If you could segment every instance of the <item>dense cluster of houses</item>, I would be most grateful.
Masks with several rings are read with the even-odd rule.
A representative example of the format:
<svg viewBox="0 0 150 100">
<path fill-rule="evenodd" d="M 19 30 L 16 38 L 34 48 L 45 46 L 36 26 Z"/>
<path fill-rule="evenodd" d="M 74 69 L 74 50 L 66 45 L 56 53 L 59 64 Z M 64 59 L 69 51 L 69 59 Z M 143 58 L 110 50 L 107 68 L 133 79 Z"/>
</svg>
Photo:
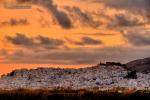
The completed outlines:
<svg viewBox="0 0 150 100">
<path fill-rule="evenodd" d="M 150 73 L 148 74 L 144 74 L 133 71 L 130 71 L 126 69 L 123 67 L 121 67 L 126 65 L 121 65 L 118 63 L 110 63 L 102 64 L 102 63 L 95 66 L 86 68 L 75 69 L 71 69 L 51 68 L 39 68 L 30 70 L 24 69 L 19 70 L 15 70 L 10 73 L 9 73 L 6 75 L 1 76 L 0 81 L 0 89 L 16 89 L 20 88 L 33 89 L 37 89 L 41 88 L 52 89 L 58 87 L 64 88 L 81 89 L 90 89 L 94 88 L 103 89 L 109 89 L 117 87 L 122 87 L 131 88 L 142 89 L 149 88 L 150 86 Z"/>
</svg>

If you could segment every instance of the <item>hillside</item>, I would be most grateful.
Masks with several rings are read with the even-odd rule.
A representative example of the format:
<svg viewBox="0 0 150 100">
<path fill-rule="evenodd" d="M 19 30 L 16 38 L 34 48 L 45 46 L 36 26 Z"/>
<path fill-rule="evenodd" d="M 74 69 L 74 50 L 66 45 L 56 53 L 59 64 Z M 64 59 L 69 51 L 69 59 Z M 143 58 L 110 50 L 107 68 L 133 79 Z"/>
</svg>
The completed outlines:
<svg viewBox="0 0 150 100">
<path fill-rule="evenodd" d="M 24 69 L 12 71 L 12 72 L 6 75 L 3 75 L 0 80 L 0 88 L 3 89 L 16 89 L 20 88 L 31 89 L 39 89 L 43 88 L 52 89 L 58 87 L 64 88 L 81 89 L 90 89 L 94 88 L 101 89 L 109 89 L 117 87 L 123 87 L 140 89 L 144 89 L 148 87 L 150 87 L 150 74 L 135 73 L 136 75 L 136 77 L 132 77 L 134 73 L 130 73 L 129 71 L 125 69 L 121 66 L 116 65 L 98 64 L 97 66 L 87 67 L 89 68 L 74 69 L 70 69 L 50 68 L 41 68 L 29 70 Z"/>
<path fill-rule="evenodd" d="M 150 58 L 143 58 L 145 59 L 140 59 L 132 61 L 127 63 L 127 67 L 132 70 L 135 70 L 139 72 L 146 73 L 150 73 Z"/>
</svg>

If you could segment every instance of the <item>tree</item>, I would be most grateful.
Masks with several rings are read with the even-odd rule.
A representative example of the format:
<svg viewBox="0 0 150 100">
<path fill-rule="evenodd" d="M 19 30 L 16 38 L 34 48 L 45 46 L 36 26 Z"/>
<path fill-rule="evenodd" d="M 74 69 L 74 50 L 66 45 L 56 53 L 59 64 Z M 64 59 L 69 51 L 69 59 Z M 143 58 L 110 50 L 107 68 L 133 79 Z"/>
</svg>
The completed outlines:
<svg viewBox="0 0 150 100">
<path fill-rule="evenodd" d="M 137 79 L 137 77 L 136 70 L 129 72 L 128 73 L 125 77 L 125 78 L 132 79 Z"/>
</svg>

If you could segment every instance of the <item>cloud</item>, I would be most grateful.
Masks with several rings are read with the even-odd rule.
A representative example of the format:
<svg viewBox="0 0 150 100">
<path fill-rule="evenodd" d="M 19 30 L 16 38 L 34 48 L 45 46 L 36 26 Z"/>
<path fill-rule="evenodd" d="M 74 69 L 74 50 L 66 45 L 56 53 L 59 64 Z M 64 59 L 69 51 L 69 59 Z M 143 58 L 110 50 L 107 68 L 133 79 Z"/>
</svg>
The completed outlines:
<svg viewBox="0 0 150 100">
<path fill-rule="evenodd" d="M 26 48 L 35 49 L 57 49 L 64 46 L 64 42 L 63 40 L 55 39 L 47 37 L 45 37 L 40 35 L 34 38 L 32 36 L 31 38 L 26 36 L 25 34 L 20 33 L 16 33 L 16 36 L 15 37 L 7 36 L 5 37 L 7 41 L 14 45 L 19 46 Z"/>
<path fill-rule="evenodd" d="M 64 49 L 59 49 L 55 50 L 35 52 L 36 51 L 30 52 L 32 51 L 22 51 L 18 50 L 14 53 L 8 56 L 7 54 L 7 59 L 2 63 L 40 63 L 40 64 L 44 63 L 49 64 L 47 63 L 54 64 L 71 64 L 69 65 L 78 64 L 96 64 L 101 61 L 119 61 L 124 63 L 138 58 L 142 58 L 150 56 L 149 52 L 150 48 L 143 49 L 139 48 L 131 48 L 123 47 L 119 46 L 121 47 L 112 47 L 94 48 L 79 48 L 73 49 L 73 48 L 68 50 Z"/>
<path fill-rule="evenodd" d="M 103 13 L 100 13 L 104 15 L 105 15 L 105 14 L 108 10 L 108 14 L 107 14 L 106 15 L 110 15 L 109 16 L 110 18 L 108 19 L 112 19 L 113 17 L 114 16 L 109 14 L 110 13 L 114 14 L 118 14 L 115 16 L 117 20 L 117 17 L 121 18 L 121 20 L 124 20 L 123 24 L 126 25 L 124 24 L 125 20 L 127 23 L 128 21 L 129 25 L 133 25 L 132 26 L 135 24 L 141 25 L 146 24 L 150 22 L 150 17 L 148 16 L 150 16 L 149 12 L 150 8 L 150 1 L 148 0 L 84 0 L 85 2 L 89 1 L 87 2 L 93 3 L 93 2 L 95 3 L 104 4 L 104 8 L 105 6 Z M 119 15 L 120 12 L 125 12 L 125 14 L 123 15 Z M 142 16 L 143 17 L 144 18 L 142 23 L 141 21 Z M 105 16 L 106 19 L 107 16 L 106 16 Z M 137 23 L 134 22 L 138 21 L 137 22 Z M 101 12 L 100 10 L 99 12 Z"/>
<path fill-rule="evenodd" d="M 0 55 L 3 54 L 2 56 L 6 59 L 1 63 L 42 63 L 49 64 L 47 63 L 54 64 L 96 64 L 100 61 L 115 61 L 126 62 L 139 58 L 146 57 L 150 56 L 149 52 L 150 48 L 149 47 L 145 48 L 139 48 L 139 44 L 143 46 L 143 44 L 145 45 L 149 45 L 149 41 L 150 35 L 140 35 L 145 33 L 138 34 L 134 33 L 135 34 L 127 33 L 122 35 L 128 40 L 128 42 L 132 43 L 137 46 L 130 48 L 132 47 L 125 47 L 121 46 L 113 47 L 100 47 L 94 48 L 82 47 L 85 45 L 97 45 L 102 44 L 102 40 L 96 40 L 92 38 L 88 37 L 84 37 L 80 39 L 82 40 L 78 42 L 74 41 L 70 41 L 72 42 L 76 45 L 81 45 L 81 47 L 75 48 L 64 49 L 65 42 L 62 40 L 49 38 L 49 37 L 42 36 L 40 35 L 36 37 L 29 37 L 23 34 L 19 33 L 17 33 L 15 37 L 6 36 L 6 39 L 11 43 L 17 46 L 19 46 L 24 47 L 21 49 L 19 48 L 13 51 L 12 53 L 8 54 L 6 50 L 0 50 Z M 40 49 L 40 48 L 45 48 L 41 50 Z"/>
<path fill-rule="evenodd" d="M 10 20 L 6 21 L 1 21 L 0 24 L 1 27 L 6 26 L 13 26 L 24 25 L 28 25 L 29 24 L 28 20 L 23 18 L 24 19 L 17 19 L 19 20 L 12 18 Z"/>
<path fill-rule="evenodd" d="M 59 10 L 57 6 L 53 4 L 53 0 L 17 0 L 17 1 L 22 3 L 25 2 L 30 2 L 37 5 L 40 5 L 46 8 L 47 10 L 48 8 L 48 10 L 57 21 L 61 27 L 62 26 L 64 28 L 68 29 L 72 27 L 72 24 L 70 19 L 68 15 L 64 12 Z"/>
<path fill-rule="evenodd" d="M 64 46 L 64 41 L 59 39 L 54 39 L 42 36 L 38 36 L 37 39 L 40 43 L 40 45 L 42 45 L 47 48 L 57 48 L 61 46 Z"/>
<path fill-rule="evenodd" d="M 149 9 L 150 11 L 150 1 L 148 0 L 89 0 L 89 1 L 98 3 L 102 3 L 106 5 L 107 6 L 112 7 L 118 9 L 124 9 L 128 11 L 139 15 L 139 14 L 144 16 L 150 18 Z"/>
<path fill-rule="evenodd" d="M 114 36 L 116 34 L 106 33 L 80 33 L 79 35 L 92 36 Z M 78 34 L 77 33 L 77 35 L 78 35 Z"/>
<path fill-rule="evenodd" d="M 3 63 L 43 63 L 60 64 L 97 64 L 100 60 L 105 58 L 106 59 L 108 55 L 107 55 L 105 51 L 109 51 L 113 49 L 105 49 L 107 48 L 100 49 L 96 49 L 82 48 L 78 48 L 76 49 L 71 49 L 67 50 L 63 49 L 60 50 L 48 51 L 32 52 L 19 50 L 15 51 L 16 52 L 8 56 L 7 54 L 7 60 Z M 111 53 L 110 51 L 109 53 Z"/>
<path fill-rule="evenodd" d="M 6 36 L 6 39 L 13 44 L 16 45 L 27 47 L 30 47 L 35 46 L 34 40 L 33 39 L 28 37 L 25 35 L 21 33 L 16 33 L 16 36 L 14 37 Z"/>
<path fill-rule="evenodd" d="M 98 40 L 88 37 L 83 37 L 82 36 L 81 41 L 77 42 L 79 41 L 76 41 L 66 38 L 67 41 L 75 45 L 85 46 L 88 45 L 99 45 L 104 43 L 100 40 Z"/>
<path fill-rule="evenodd" d="M 115 25 L 114 26 L 124 27 L 122 26 L 127 27 L 132 26 L 136 26 L 140 25 L 145 24 L 144 22 L 140 21 L 140 18 L 136 17 L 135 17 L 131 15 L 127 16 L 129 15 L 119 14 L 115 16 L 114 23 L 113 22 L 111 23 Z"/>
<path fill-rule="evenodd" d="M 103 3 L 107 4 L 106 5 L 118 8 L 125 8 L 129 9 L 136 8 L 146 8 L 144 7 L 149 6 L 149 0 L 88 0 L 94 2 L 95 2 L 99 3 L 97 2 Z"/>
<path fill-rule="evenodd" d="M 93 39 L 89 37 L 83 37 L 81 40 L 81 42 L 77 42 L 76 44 L 81 45 L 97 45 L 102 44 L 102 41 L 100 40 Z"/>
<path fill-rule="evenodd" d="M 87 12 L 84 12 L 79 8 L 75 6 L 71 8 L 72 7 L 66 6 L 65 9 L 69 12 L 67 13 L 71 14 L 72 18 L 73 16 L 75 20 L 78 20 L 85 25 L 95 28 L 99 27 L 100 23 L 100 22 L 94 20 L 90 13 L 86 11 Z"/>
<path fill-rule="evenodd" d="M 125 39 L 126 40 L 130 43 L 135 46 L 150 46 L 150 32 L 146 33 L 148 32 L 144 33 L 139 31 L 138 33 L 138 29 L 136 32 L 132 32 L 128 31 L 130 32 L 126 31 L 128 32 L 123 32 L 122 34 Z"/>
<path fill-rule="evenodd" d="M 68 38 L 67 37 L 65 42 L 63 39 L 57 39 L 51 38 L 44 36 L 38 35 L 40 36 L 33 37 L 29 37 L 24 34 L 20 33 L 16 33 L 16 36 L 12 37 L 13 36 L 7 36 L 5 37 L 6 41 L 7 42 L 8 42 L 16 46 L 22 47 L 24 48 L 28 48 L 37 50 L 41 50 L 46 49 L 44 50 L 53 49 L 58 49 L 63 48 L 67 49 L 67 48 L 69 49 L 65 43 L 68 42 L 77 46 L 89 46 L 100 45 L 104 43 L 100 40 L 97 40 L 93 38 L 89 37 L 83 37 L 82 36 L 81 41 L 75 41 Z"/>
<path fill-rule="evenodd" d="M 16 0 L 21 3 L 27 2 L 31 2 L 33 0 Z"/>
<path fill-rule="evenodd" d="M 8 54 L 6 53 L 8 53 L 6 49 L 0 49 L 0 56 L 4 56 Z"/>
</svg>

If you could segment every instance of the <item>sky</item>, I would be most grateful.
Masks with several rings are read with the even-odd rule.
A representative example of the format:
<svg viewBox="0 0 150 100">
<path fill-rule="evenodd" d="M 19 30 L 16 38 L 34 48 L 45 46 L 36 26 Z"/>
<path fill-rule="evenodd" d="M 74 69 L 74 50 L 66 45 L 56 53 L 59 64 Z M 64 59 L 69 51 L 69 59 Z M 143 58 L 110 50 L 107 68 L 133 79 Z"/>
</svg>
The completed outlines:
<svg viewBox="0 0 150 100">
<path fill-rule="evenodd" d="M 150 0 L 0 0 L 0 65 L 2 65 L 1 69 L 6 69 L 5 65 L 9 66 L 15 64 L 21 64 L 23 67 L 23 64 L 35 64 L 64 65 L 73 65 L 77 66 L 84 65 L 91 65 L 96 64 L 101 61 L 113 61 L 125 63 L 129 61 L 141 58 L 150 57 L 150 12 Z"/>
</svg>

